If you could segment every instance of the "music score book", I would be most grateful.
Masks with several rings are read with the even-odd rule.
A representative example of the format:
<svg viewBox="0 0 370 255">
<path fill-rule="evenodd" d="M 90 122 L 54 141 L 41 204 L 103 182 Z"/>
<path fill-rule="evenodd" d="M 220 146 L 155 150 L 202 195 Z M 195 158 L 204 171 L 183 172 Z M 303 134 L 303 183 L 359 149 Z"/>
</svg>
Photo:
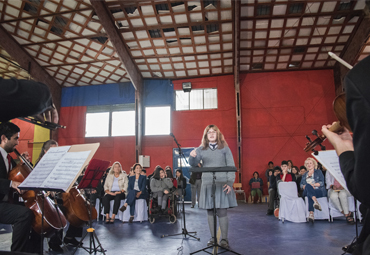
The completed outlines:
<svg viewBox="0 0 370 255">
<path fill-rule="evenodd" d="M 341 171 L 339 162 L 339 158 L 337 155 L 335 150 L 330 150 L 326 151 L 319 151 L 319 154 L 317 155 L 312 154 L 330 173 L 341 185 L 344 189 L 348 191 L 348 190 L 345 179 Z"/>
<path fill-rule="evenodd" d="M 41 189 L 49 191 L 62 191 L 67 192 L 70 190 L 85 167 L 90 161 L 100 145 L 100 143 L 96 143 L 92 144 L 84 144 L 68 146 L 55 147 L 51 147 L 28 176 L 17 188 L 25 190 Z"/>
</svg>

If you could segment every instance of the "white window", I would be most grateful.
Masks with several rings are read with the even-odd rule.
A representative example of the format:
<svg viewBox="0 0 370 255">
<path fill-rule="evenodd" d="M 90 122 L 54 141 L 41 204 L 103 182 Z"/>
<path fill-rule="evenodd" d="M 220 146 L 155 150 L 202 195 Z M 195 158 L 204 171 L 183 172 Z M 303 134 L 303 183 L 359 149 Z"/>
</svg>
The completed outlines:
<svg viewBox="0 0 370 255">
<path fill-rule="evenodd" d="M 99 137 L 122 136 L 135 136 L 135 104 L 119 104 L 115 105 L 87 106 L 85 137 Z"/>
<path fill-rule="evenodd" d="M 217 109 L 218 105 L 217 98 L 217 89 L 213 88 L 209 89 L 196 89 L 192 90 L 189 92 L 184 92 L 181 90 L 176 91 L 176 109 L 177 111 L 184 110 L 192 110 L 213 109 Z"/>
<path fill-rule="evenodd" d="M 115 111 L 117 112 L 112 112 L 112 136 L 134 136 L 135 134 L 135 111 Z"/>
<path fill-rule="evenodd" d="M 170 134 L 171 112 L 171 107 L 169 106 L 164 106 L 162 107 L 146 107 L 145 110 L 145 135 L 168 135 Z"/>
<path fill-rule="evenodd" d="M 87 113 L 86 116 L 86 124 L 85 137 L 104 137 L 109 136 L 109 112 L 101 112 L 97 113 Z"/>
</svg>

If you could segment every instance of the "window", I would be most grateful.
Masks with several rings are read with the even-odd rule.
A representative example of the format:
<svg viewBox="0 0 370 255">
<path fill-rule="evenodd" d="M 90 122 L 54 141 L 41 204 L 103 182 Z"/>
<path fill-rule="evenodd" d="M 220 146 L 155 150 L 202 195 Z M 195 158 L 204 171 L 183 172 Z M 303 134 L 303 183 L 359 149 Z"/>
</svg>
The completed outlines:
<svg viewBox="0 0 370 255">
<path fill-rule="evenodd" d="M 135 117 L 134 104 L 123 104 L 121 105 L 90 106 L 87 107 L 85 137 L 98 137 L 121 136 L 135 136 Z"/>
<path fill-rule="evenodd" d="M 146 107 L 145 110 L 145 135 L 168 135 L 170 134 L 171 112 L 171 107 L 169 106 L 164 106 L 162 107 Z"/>
<path fill-rule="evenodd" d="M 192 90 L 189 92 L 184 92 L 181 90 L 176 91 L 176 109 L 177 111 L 184 110 L 192 110 L 213 109 L 217 109 L 218 102 L 217 101 L 217 89 L 213 88 L 211 89 L 200 89 Z"/>
<path fill-rule="evenodd" d="M 86 130 L 85 137 L 104 137 L 108 136 L 109 132 L 109 112 L 102 112 L 100 113 L 87 113 L 86 116 Z"/>
<path fill-rule="evenodd" d="M 134 136 L 135 134 L 135 111 L 115 111 L 117 112 L 112 112 L 112 136 Z"/>
</svg>

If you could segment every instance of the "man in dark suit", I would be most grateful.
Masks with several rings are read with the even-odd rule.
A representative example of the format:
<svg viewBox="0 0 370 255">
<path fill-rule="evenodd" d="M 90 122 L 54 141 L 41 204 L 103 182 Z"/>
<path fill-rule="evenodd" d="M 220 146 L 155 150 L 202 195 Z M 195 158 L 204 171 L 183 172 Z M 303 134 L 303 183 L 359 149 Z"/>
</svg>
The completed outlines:
<svg viewBox="0 0 370 255">
<path fill-rule="evenodd" d="M 0 123 L 0 138 L 1 136 L 0 151 L 1 154 L 0 159 L 0 223 L 13 225 L 13 231 L 11 251 L 20 251 L 22 252 L 29 251 L 29 236 L 34 215 L 31 210 L 23 206 L 9 203 L 9 197 L 12 190 L 13 189 L 17 190 L 20 194 L 18 187 L 20 183 L 18 182 L 8 180 L 9 171 L 15 166 L 15 162 L 10 157 L 9 153 L 13 152 L 18 143 L 20 128 L 11 122 Z"/>
<path fill-rule="evenodd" d="M 370 254 L 370 189 L 368 182 L 370 179 L 370 175 L 368 159 L 369 155 L 370 137 L 370 74 L 369 70 L 370 64 L 370 55 L 356 65 L 348 74 L 345 79 L 346 99 L 346 110 L 348 123 L 353 132 L 353 138 L 347 129 L 339 135 L 329 131 L 330 125 L 325 125 L 321 128 L 323 133 L 333 145 L 339 157 L 340 167 L 346 181 L 348 189 L 355 198 L 360 201 L 367 211 L 364 218 L 364 225 L 356 244 L 348 246 L 346 251 L 355 254 Z"/>
</svg>

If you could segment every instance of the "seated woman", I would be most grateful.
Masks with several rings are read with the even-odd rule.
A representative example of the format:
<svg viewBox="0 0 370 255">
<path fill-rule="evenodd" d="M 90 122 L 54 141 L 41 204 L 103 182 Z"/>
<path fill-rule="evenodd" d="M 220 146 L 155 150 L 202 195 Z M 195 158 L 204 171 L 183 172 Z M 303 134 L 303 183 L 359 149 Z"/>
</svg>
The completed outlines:
<svg viewBox="0 0 370 255">
<path fill-rule="evenodd" d="M 182 194 L 186 195 L 186 190 L 187 182 L 185 177 L 184 177 L 181 169 L 177 169 L 176 171 L 177 189 L 175 192 L 176 195 L 178 196 L 182 196 Z M 184 189 L 184 194 L 183 192 Z"/>
<path fill-rule="evenodd" d="M 251 190 L 252 202 L 254 202 L 254 199 L 257 192 L 258 195 L 258 202 L 259 204 L 262 200 L 262 191 L 263 181 L 260 177 L 259 179 L 259 174 L 258 172 L 254 172 L 253 174 L 253 178 L 250 179 L 249 184 L 251 186 Z"/>
<path fill-rule="evenodd" d="M 173 186 L 173 182 L 169 178 L 165 178 L 165 173 L 163 169 L 161 167 L 157 167 L 155 170 L 150 182 L 150 187 L 154 198 L 158 197 L 158 206 L 161 206 L 161 210 L 165 210 L 167 202 L 168 196 L 169 196 L 170 190 Z"/>
<path fill-rule="evenodd" d="M 129 204 L 130 207 L 130 216 L 129 223 L 132 223 L 134 219 L 135 211 L 136 199 L 146 199 L 146 176 L 142 174 L 142 167 L 139 163 L 135 163 L 133 167 L 135 175 L 129 177 L 128 188 L 128 194 L 126 202 L 120 209 L 120 211 L 124 212 Z"/>
<path fill-rule="evenodd" d="M 328 190 L 328 195 L 330 199 L 333 203 L 336 209 L 337 209 L 346 217 L 347 223 L 352 224 L 354 223 L 354 219 L 351 212 L 349 212 L 348 197 L 351 196 L 349 192 L 343 188 L 339 182 L 331 175 L 329 171 L 327 171 L 326 176 L 326 186 Z"/>
<path fill-rule="evenodd" d="M 165 175 L 168 179 L 169 177 L 173 183 L 173 189 L 177 189 L 177 180 L 178 179 L 174 178 L 171 167 L 170 166 L 166 166 L 165 171 Z"/>
<path fill-rule="evenodd" d="M 299 172 L 299 168 L 297 166 L 293 166 L 292 168 L 292 172 L 291 174 L 295 176 L 296 180 L 295 181 L 297 186 L 297 190 L 299 194 L 300 187 L 300 184 L 302 177 Z"/>
<path fill-rule="evenodd" d="M 327 193 L 324 184 L 324 177 L 321 171 L 317 169 L 317 162 L 312 158 L 310 157 L 305 160 L 305 167 L 307 168 L 307 172 L 303 176 L 300 185 L 303 190 L 304 190 L 302 196 L 303 198 L 307 196 L 308 197 L 309 211 L 309 215 L 308 219 L 312 222 L 314 221 L 314 209 L 321 210 L 321 206 L 318 202 L 317 198 L 324 197 L 328 194 Z"/>
<path fill-rule="evenodd" d="M 122 170 L 121 164 L 117 160 L 112 166 L 110 171 L 106 178 L 104 185 L 105 196 L 103 197 L 104 214 L 106 214 L 106 219 L 105 223 L 114 223 L 115 217 L 118 212 L 120 205 L 120 201 L 125 199 L 127 194 L 128 180 L 126 172 Z M 114 200 L 113 212 L 111 218 L 109 217 L 110 207 L 110 200 Z"/>
</svg>

